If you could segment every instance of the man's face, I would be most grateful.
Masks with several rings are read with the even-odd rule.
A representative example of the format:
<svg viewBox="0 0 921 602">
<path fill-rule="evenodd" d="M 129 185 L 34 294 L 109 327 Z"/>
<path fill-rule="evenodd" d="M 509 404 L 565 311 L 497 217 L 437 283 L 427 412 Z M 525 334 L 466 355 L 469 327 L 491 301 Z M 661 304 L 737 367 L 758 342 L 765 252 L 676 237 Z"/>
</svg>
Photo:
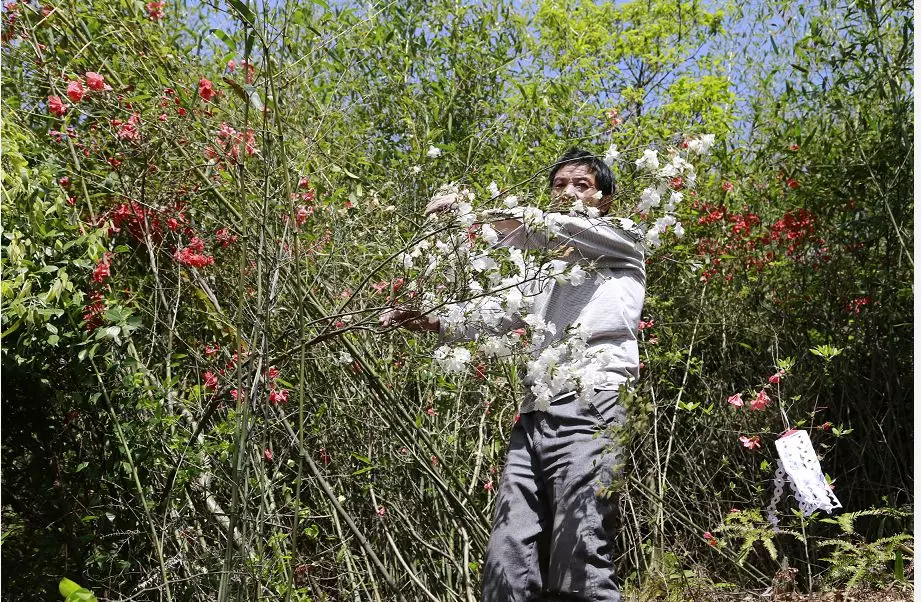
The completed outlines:
<svg viewBox="0 0 921 602">
<path fill-rule="evenodd" d="M 581 200 L 585 206 L 598 208 L 601 213 L 605 214 L 609 208 L 611 201 L 610 197 L 602 197 L 597 187 L 596 177 L 587 164 L 572 163 L 561 166 L 554 176 L 551 189 L 552 196 L 555 200 L 572 199 Z"/>
</svg>

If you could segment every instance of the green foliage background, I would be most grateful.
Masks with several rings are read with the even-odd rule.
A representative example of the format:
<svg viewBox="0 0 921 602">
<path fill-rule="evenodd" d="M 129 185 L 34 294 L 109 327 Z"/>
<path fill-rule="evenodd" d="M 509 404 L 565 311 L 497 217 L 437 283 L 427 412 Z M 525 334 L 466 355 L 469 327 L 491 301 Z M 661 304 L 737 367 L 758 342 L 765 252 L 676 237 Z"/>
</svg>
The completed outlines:
<svg viewBox="0 0 921 602">
<path fill-rule="evenodd" d="M 548 0 L 518 7 L 502 2 L 407 1 L 385 4 L 288 3 L 277 5 L 166 3 L 160 20 L 141 1 L 21 4 L 3 10 L 2 235 L 3 599 L 52 598 L 65 574 L 104 598 L 181 599 L 476 599 L 493 497 L 518 399 L 518 370 L 498 365 L 448 379 L 430 367 L 433 340 L 377 329 L 377 314 L 392 303 L 416 303 L 394 282 L 405 274 L 395 256 L 433 228 L 420 212 L 439 185 L 457 181 L 485 196 L 490 181 L 512 194 L 540 196 L 547 168 L 569 145 L 601 152 L 614 142 L 627 159 L 617 167 L 619 214 L 631 215 L 638 195 L 631 161 L 650 145 L 678 144 L 686 135 L 715 133 L 719 142 L 681 216 L 688 232 L 649 259 L 646 316 L 656 324 L 642 333 L 643 377 L 631 399 L 630 459 L 618 499 L 623 509 L 621 574 L 628 589 L 650 599 L 694 588 L 764 587 L 781 564 L 801 567 L 802 586 L 883 585 L 903 578 L 911 553 L 906 507 L 912 503 L 912 12 L 901 2 L 739 2 L 716 9 L 696 2 L 601 3 Z M 786 428 L 780 407 L 796 427 L 808 429 L 846 511 L 868 510 L 846 524 L 797 517 L 787 499 L 782 534 L 774 535 L 763 516 L 773 465 L 772 440 Z M 254 153 L 212 162 L 222 124 L 253 135 Z M 67 81 L 98 71 L 112 89 L 67 102 Z M 740 391 L 748 399 L 765 386 L 775 401 L 767 412 L 734 411 L 725 399 Z M 172 258 L 196 235 L 215 264 L 191 269 Z M 100 327 L 88 328 L 85 315 L 92 290 L 104 293 Z M 268 403 L 270 365 L 290 395 L 288 404 Z M 119 138 L 120 124 L 137 114 L 139 139 Z M 91 275 L 109 251 L 112 275 L 101 285 Z M 69 104 L 63 118 L 48 114 L 50 94 Z M 207 102 L 198 92 L 200 78 L 211 80 L 219 95 Z M 740 434 L 762 436 L 761 450 L 742 450 Z M 215 392 L 204 385 L 205 373 L 222 370 Z M 223 228 L 237 239 L 224 247 L 216 234 Z M 779 386 L 766 383 L 779 368 L 787 369 Z"/>
</svg>

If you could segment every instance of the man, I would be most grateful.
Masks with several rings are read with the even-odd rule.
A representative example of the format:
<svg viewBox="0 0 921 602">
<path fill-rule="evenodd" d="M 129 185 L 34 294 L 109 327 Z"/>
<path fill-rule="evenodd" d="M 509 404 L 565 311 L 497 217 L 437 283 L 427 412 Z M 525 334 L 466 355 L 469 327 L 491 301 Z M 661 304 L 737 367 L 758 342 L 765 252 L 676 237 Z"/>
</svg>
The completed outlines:
<svg viewBox="0 0 921 602">
<path fill-rule="evenodd" d="M 593 275 L 579 284 L 547 278 L 529 283 L 533 300 L 529 314 L 552 326 L 551 333 L 535 353 L 524 382 L 528 389 L 511 436 L 509 454 L 497 496 L 493 526 L 483 571 L 483 602 L 547 600 L 619 601 L 620 594 L 613 568 L 614 505 L 596 495 L 600 487 L 610 482 L 617 463 L 617 454 L 611 452 L 611 441 L 597 433 L 624 422 L 624 410 L 616 404 L 618 387 L 638 377 L 639 359 L 636 334 L 646 290 L 641 236 L 628 220 L 611 220 L 600 217 L 608 212 L 615 186 L 609 166 L 586 151 L 571 148 L 554 166 L 550 174 L 551 194 L 557 202 L 572 202 L 573 211 L 552 215 L 555 237 L 518 219 L 499 219 L 491 225 L 504 236 L 499 244 L 524 249 L 547 248 L 563 251 L 553 262 L 557 274 L 573 263 L 587 267 Z M 573 390 L 548 398 L 540 371 L 541 351 L 565 344 L 576 327 L 583 333 L 578 356 L 568 355 L 553 370 L 577 374 L 589 389 L 579 397 L 591 400 L 581 404 Z M 444 325 L 444 320 L 412 310 L 394 309 L 382 316 L 382 325 L 394 323 L 415 331 L 439 331 L 446 340 L 471 339 L 484 331 L 510 330 L 523 323 L 512 319 L 487 329 L 479 324 Z M 448 208 L 436 200 L 427 207 L 426 214 Z"/>
</svg>

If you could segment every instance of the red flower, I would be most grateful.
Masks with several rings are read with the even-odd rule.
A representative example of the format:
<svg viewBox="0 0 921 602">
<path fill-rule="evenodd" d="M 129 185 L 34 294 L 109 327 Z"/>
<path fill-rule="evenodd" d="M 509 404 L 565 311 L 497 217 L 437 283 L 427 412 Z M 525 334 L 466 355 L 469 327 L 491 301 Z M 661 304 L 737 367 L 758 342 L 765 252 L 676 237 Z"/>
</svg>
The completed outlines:
<svg viewBox="0 0 921 602">
<path fill-rule="evenodd" d="M 298 187 L 302 189 L 305 189 L 310 187 L 310 183 L 309 178 L 305 177 L 301 177 L 303 178 L 300 178 L 298 183 Z"/>
<path fill-rule="evenodd" d="M 231 73 L 235 72 L 237 65 L 235 60 L 232 59 L 227 62 L 227 68 Z"/>
<path fill-rule="evenodd" d="M 322 446 L 319 450 L 319 456 L 321 461 L 325 465 L 329 465 L 332 460 L 330 455 Z"/>
<path fill-rule="evenodd" d="M 105 89 L 105 84 L 104 79 L 102 75 L 96 72 L 86 72 L 85 75 L 87 85 L 91 90 L 96 91 L 101 91 Z"/>
<path fill-rule="evenodd" d="M 778 384 L 785 373 L 785 369 L 782 369 L 776 373 L 769 378 L 769 384 Z"/>
<path fill-rule="evenodd" d="M 425 411 L 429 416 L 433 417 L 437 415 L 437 411 L 432 407 L 428 407 Z"/>
<path fill-rule="evenodd" d="M 721 186 L 722 190 L 728 192 L 732 191 L 734 189 L 734 185 L 730 182 L 728 181 L 724 181 Z"/>
<path fill-rule="evenodd" d="M 222 228 L 217 230 L 215 234 L 216 239 L 222 248 L 226 248 L 237 241 L 237 236 L 231 234 L 227 228 Z"/>
<path fill-rule="evenodd" d="M 819 426 L 820 429 L 827 431 L 832 427 L 832 423 L 830 422 L 826 422 Z"/>
<path fill-rule="evenodd" d="M 67 95 L 73 103 L 79 103 L 85 95 L 85 91 L 80 81 L 78 80 L 73 80 L 68 83 L 67 90 Z"/>
<path fill-rule="evenodd" d="M 276 368 L 273 366 L 268 369 L 267 374 L 267 378 L 272 381 L 276 380 L 279 376 L 280 375 L 280 371 Z"/>
<path fill-rule="evenodd" d="M 110 262 L 113 255 L 111 252 L 106 252 L 96 265 L 92 277 L 92 281 L 101 284 L 110 276 Z"/>
<path fill-rule="evenodd" d="M 279 390 L 270 392 L 269 398 L 269 402 L 274 405 L 281 404 L 287 404 L 289 396 L 289 391 L 284 389 Z"/>
<path fill-rule="evenodd" d="M 439 462 L 438 458 L 434 455 L 431 455 L 430 461 L 432 466 L 434 467 L 438 467 L 439 466 Z"/>
<path fill-rule="evenodd" d="M 493 483 L 492 479 L 489 479 L 483 486 L 484 490 L 488 491 L 492 491 L 494 487 L 493 488 Z"/>
<path fill-rule="evenodd" d="M 204 383 L 205 388 L 215 390 L 218 384 L 218 380 L 216 375 L 209 371 L 204 372 Z"/>
<path fill-rule="evenodd" d="M 59 185 L 65 189 L 70 187 L 71 183 L 70 178 L 65 176 L 59 179 Z"/>
<path fill-rule="evenodd" d="M 733 395 L 728 398 L 728 403 L 734 407 L 739 408 L 743 407 L 744 405 L 741 394 L 738 393 Z"/>
<path fill-rule="evenodd" d="M 799 149 L 800 148 L 798 144 L 794 143 L 789 146 L 789 150 L 792 152 L 797 152 Z"/>
<path fill-rule="evenodd" d="M 211 357 L 217 353 L 220 347 L 215 343 L 209 344 L 205 346 L 204 352 L 207 357 Z"/>
<path fill-rule="evenodd" d="M 128 120 L 128 121 L 124 123 L 117 119 L 112 121 L 112 125 L 118 127 L 116 133 L 116 137 L 121 140 L 136 141 L 140 141 L 140 132 L 138 127 L 140 118 L 139 113 L 134 113 Z"/>
<path fill-rule="evenodd" d="M 766 408 L 770 402 L 770 399 L 763 388 L 758 394 L 755 399 L 750 402 L 750 410 L 762 410 Z"/>
<path fill-rule="evenodd" d="M 653 327 L 655 323 L 654 320 L 649 320 L 648 322 L 641 320 L 638 325 L 638 331 L 640 331 Z"/>
<path fill-rule="evenodd" d="M 66 106 L 58 96 L 48 96 L 48 109 L 51 114 L 59 117 L 65 114 L 67 109 Z"/>
<path fill-rule="evenodd" d="M 799 188 L 800 184 L 798 180 L 794 178 L 791 177 L 786 180 L 786 183 L 789 188 L 794 189 L 795 189 Z"/>
<path fill-rule="evenodd" d="M 201 268 L 213 264 L 214 260 L 213 256 L 204 255 L 204 242 L 198 237 L 193 237 L 187 247 L 181 249 L 177 249 L 173 256 L 176 261 L 182 264 L 197 268 Z"/>
<path fill-rule="evenodd" d="M 206 102 L 209 102 L 215 97 L 216 93 L 213 87 L 213 82 L 205 78 L 200 78 L 198 89 L 199 96 Z"/>
<path fill-rule="evenodd" d="M 264 456 L 266 460 L 266 461 L 271 462 L 273 461 L 273 452 L 268 448 L 267 447 L 264 451 Z"/>
<path fill-rule="evenodd" d="M 718 542 L 716 538 L 708 531 L 703 534 L 703 538 L 707 541 L 708 544 L 714 547 L 718 546 Z"/>
<path fill-rule="evenodd" d="M 163 9 L 165 5 L 165 2 L 150 2 L 145 5 L 149 18 L 154 21 L 160 21 L 163 16 Z"/>
<path fill-rule="evenodd" d="M 480 362 L 475 366 L 474 370 L 476 378 L 481 379 L 485 379 L 486 375 L 486 365 L 484 362 Z"/>
<path fill-rule="evenodd" d="M 386 512 L 386 508 L 383 506 L 379 506 L 376 510 L 376 514 L 381 517 L 383 517 L 384 516 Z"/>
</svg>

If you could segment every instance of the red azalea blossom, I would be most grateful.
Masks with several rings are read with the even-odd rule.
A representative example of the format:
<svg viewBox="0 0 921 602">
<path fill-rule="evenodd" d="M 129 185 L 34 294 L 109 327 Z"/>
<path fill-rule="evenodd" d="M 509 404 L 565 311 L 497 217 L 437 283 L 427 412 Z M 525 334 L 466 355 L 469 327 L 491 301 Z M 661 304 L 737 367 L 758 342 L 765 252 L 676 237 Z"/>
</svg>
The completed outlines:
<svg viewBox="0 0 921 602">
<path fill-rule="evenodd" d="M 800 148 L 798 144 L 794 143 L 789 146 L 789 150 L 792 152 L 797 152 L 799 149 Z"/>
<path fill-rule="evenodd" d="M 830 422 L 826 422 L 818 427 L 825 431 L 827 431 L 832 427 L 832 423 Z"/>
<path fill-rule="evenodd" d="M 138 127 L 140 119 L 140 115 L 138 113 L 134 113 L 128 120 L 129 121 L 123 123 L 119 120 L 113 120 L 111 125 L 117 126 L 116 137 L 121 140 L 136 141 L 140 141 L 140 131 Z"/>
<path fill-rule="evenodd" d="M 475 377 L 482 380 L 486 378 L 486 365 L 484 362 L 480 362 L 474 367 L 474 371 Z"/>
<path fill-rule="evenodd" d="M 732 191 L 734 188 L 734 184 L 728 181 L 724 181 L 721 186 L 722 190 L 728 192 Z"/>
<path fill-rule="evenodd" d="M 750 402 L 750 410 L 763 410 L 770 404 L 770 399 L 763 388 L 758 394 L 755 399 Z"/>
<path fill-rule="evenodd" d="M 370 284 L 371 288 L 377 293 L 381 293 L 385 289 L 389 287 L 389 283 L 386 281 L 381 281 L 381 282 Z"/>
<path fill-rule="evenodd" d="M 760 437 L 756 436 L 748 437 L 744 435 L 739 437 L 739 440 L 746 449 L 753 450 L 760 448 Z"/>
<path fill-rule="evenodd" d="M 88 88 L 94 91 L 101 91 L 105 89 L 105 84 L 104 79 L 102 75 L 96 72 L 86 72 L 85 76 Z"/>
<path fill-rule="evenodd" d="M 641 320 L 638 325 L 638 331 L 641 331 L 650 328 L 654 326 L 654 320 L 645 321 Z"/>
<path fill-rule="evenodd" d="M 237 241 L 237 236 L 230 233 L 227 228 L 221 228 L 215 232 L 215 236 L 217 241 L 221 246 L 222 248 L 226 248 Z"/>
<path fill-rule="evenodd" d="M 319 450 L 319 456 L 321 461 L 325 465 L 329 465 L 332 460 L 330 455 L 322 446 Z"/>
<path fill-rule="evenodd" d="M 788 178 L 786 181 L 787 186 L 791 189 L 795 189 L 799 187 L 800 185 L 799 181 L 797 179 L 793 178 Z"/>
<path fill-rule="evenodd" d="M 210 357 L 218 353 L 219 347 L 216 343 L 212 344 L 209 344 L 205 346 L 204 352 L 207 357 Z"/>
<path fill-rule="evenodd" d="M 846 308 L 848 312 L 855 315 L 859 315 L 864 307 L 870 304 L 871 298 L 867 296 L 857 298 L 852 301 L 848 302 Z"/>
<path fill-rule="evenodd" d="M 379 506 L 376 510 L 376 514 L 381 517 L 383 517 L 384 516 L 386 512 L 386 508 L 383 506 Z"/>
<path fill-rule="evenodd" d="M 484 490 L 488 491 L 492 491 L 494 487 L 493 485 L 493 481 L 494 480 L 490 479 L 483 485 Z"/>
<path fill-rule="evenodd" d="M 728 398 L 728 403 L 736 408 L 740 408 L 744 406 L 744 402 L 740 393 L 738 393 L 733 395 Z"/>
<path fill-rule="evenodd" d="M 197 268 L 201 268 L 213 264 L 214 260 L 213 256 L 203 255 L 204 247 L 204 242 L 198 237 L 193 237 L 186 248 L 178 249 L 173 256 L 176 261 L 182 264 Z"/>
<path fill-rule="evenodd" d="M 776 373 L 769 378 L 769 384 L 778 384 L 783 376 L 785 375 L 785 371 L 786 370 L 782 369 Z"/>
<path fill-rule="evenodd" d="M 94 291 L 88 296 L 91 302 L 84 307 L 84 313 L 82 317 L 88 331 L 91 332 L 102 325 L 102 318 L 105 313 L 106 309 L 104 301 L 103 293 L 99 291 Z"/>
<path fill-rule="evenodd" d="M 232 389 L 231 391 L 230 389 L 230 394 L 234 401 L 239 401 L 241 396 L 239 390 L 237 389 Z"/>
<path fill-rule="evenodd" d="M 215 390 L 218 384 L 218 380 L 216 375 L 209 371 L 204 372 L 204 379 L 203 384 L 205 388 Z"/>
<path fill-rule="evenodd" d="M 438 467 L 439 466 L 439 462 L 438 458 L 434 455 L 431 455 L 430 461 L 432 466 L 434 467 Z"/>
<path fill-rule="evenodd" d="M 106 252 L 96 265 L 92 277 L 93 282 L 101 284 L 110 276 L 110 263 L 114 253 Z"/>
<path fill-rule="evenodd" d="M 703 538 L 706 540 L 709 545 L 714 546 L 714 547 L 718 545 L 718 542 L 716 538 L 708 531 L 703 534 Z"/>
<path fill-rule="evenodd" d="M 227 62 L 227 68 L 231 73 L 235 72 L 237 65 L 235 60 L 233 59 L 232 59 Z"/>
<path fill-rule="evenodd" d="M 213 82 L 205 78 L 200 78 L 198 89 L 199 96 L 206 102 L 210 102 L 215 96 L 216 92 L 213 87 Z"/>
<path fill-rule="evenodd" d="M 66 176 L 59 179 L 59 185 L 65 189 L 70 187 L 71 183 L 70 178 Z"/>
<path fill-rule="evenodd" d="M 274 405 L 281 404 L 287 404 L 289 397 L 289 391 L 284 389 L 279 389 L 279 390 L 270 392 L 269 399 L 270 403 Z"/>
<path fill-rule="evenodd" d="M 432 407 L 430 407 L 425 410 L 426 414 L 432 417 L 437 416 L 437 411 Z"/>
<path fill-rule="evenodd" d="M 154 21 L 160 21 L 163 16 L 163 9 L 165 5 L 165 2 L 150 2 L 145 5 L 149 18 Z"/>
<path fill-rule="evenodd" d="M 83 98 L 85 94 L 84 88 L 79 80 L 73 80 L 68 83 L 67 90 L 67 95 L 73 103 L 79 103 Z"/>
<path fill-rule="evenodd" d="M 298 187 L 302 189 L 305 189 L 310 187 L 310 183 L 309 178 L 305 177 L 301 177 L 303 178 L 300 178 L 298 183 Z"/>
<path fill-rule="evenodd" d="M 51 114 L 59 117 L 64 115 L 67 110 L 66 106 L 61 99 L 57 96 L 49 96 L 47 106 L 48 106 L 48 110 Z"/>
<path fill-rule="evenodd" d="M 265 448 L 264 452 L 264 456 L 266 460 L 266 461 L 271 462 L 273 461 L 273 453 L 269 448 Z"/>
</svg>

